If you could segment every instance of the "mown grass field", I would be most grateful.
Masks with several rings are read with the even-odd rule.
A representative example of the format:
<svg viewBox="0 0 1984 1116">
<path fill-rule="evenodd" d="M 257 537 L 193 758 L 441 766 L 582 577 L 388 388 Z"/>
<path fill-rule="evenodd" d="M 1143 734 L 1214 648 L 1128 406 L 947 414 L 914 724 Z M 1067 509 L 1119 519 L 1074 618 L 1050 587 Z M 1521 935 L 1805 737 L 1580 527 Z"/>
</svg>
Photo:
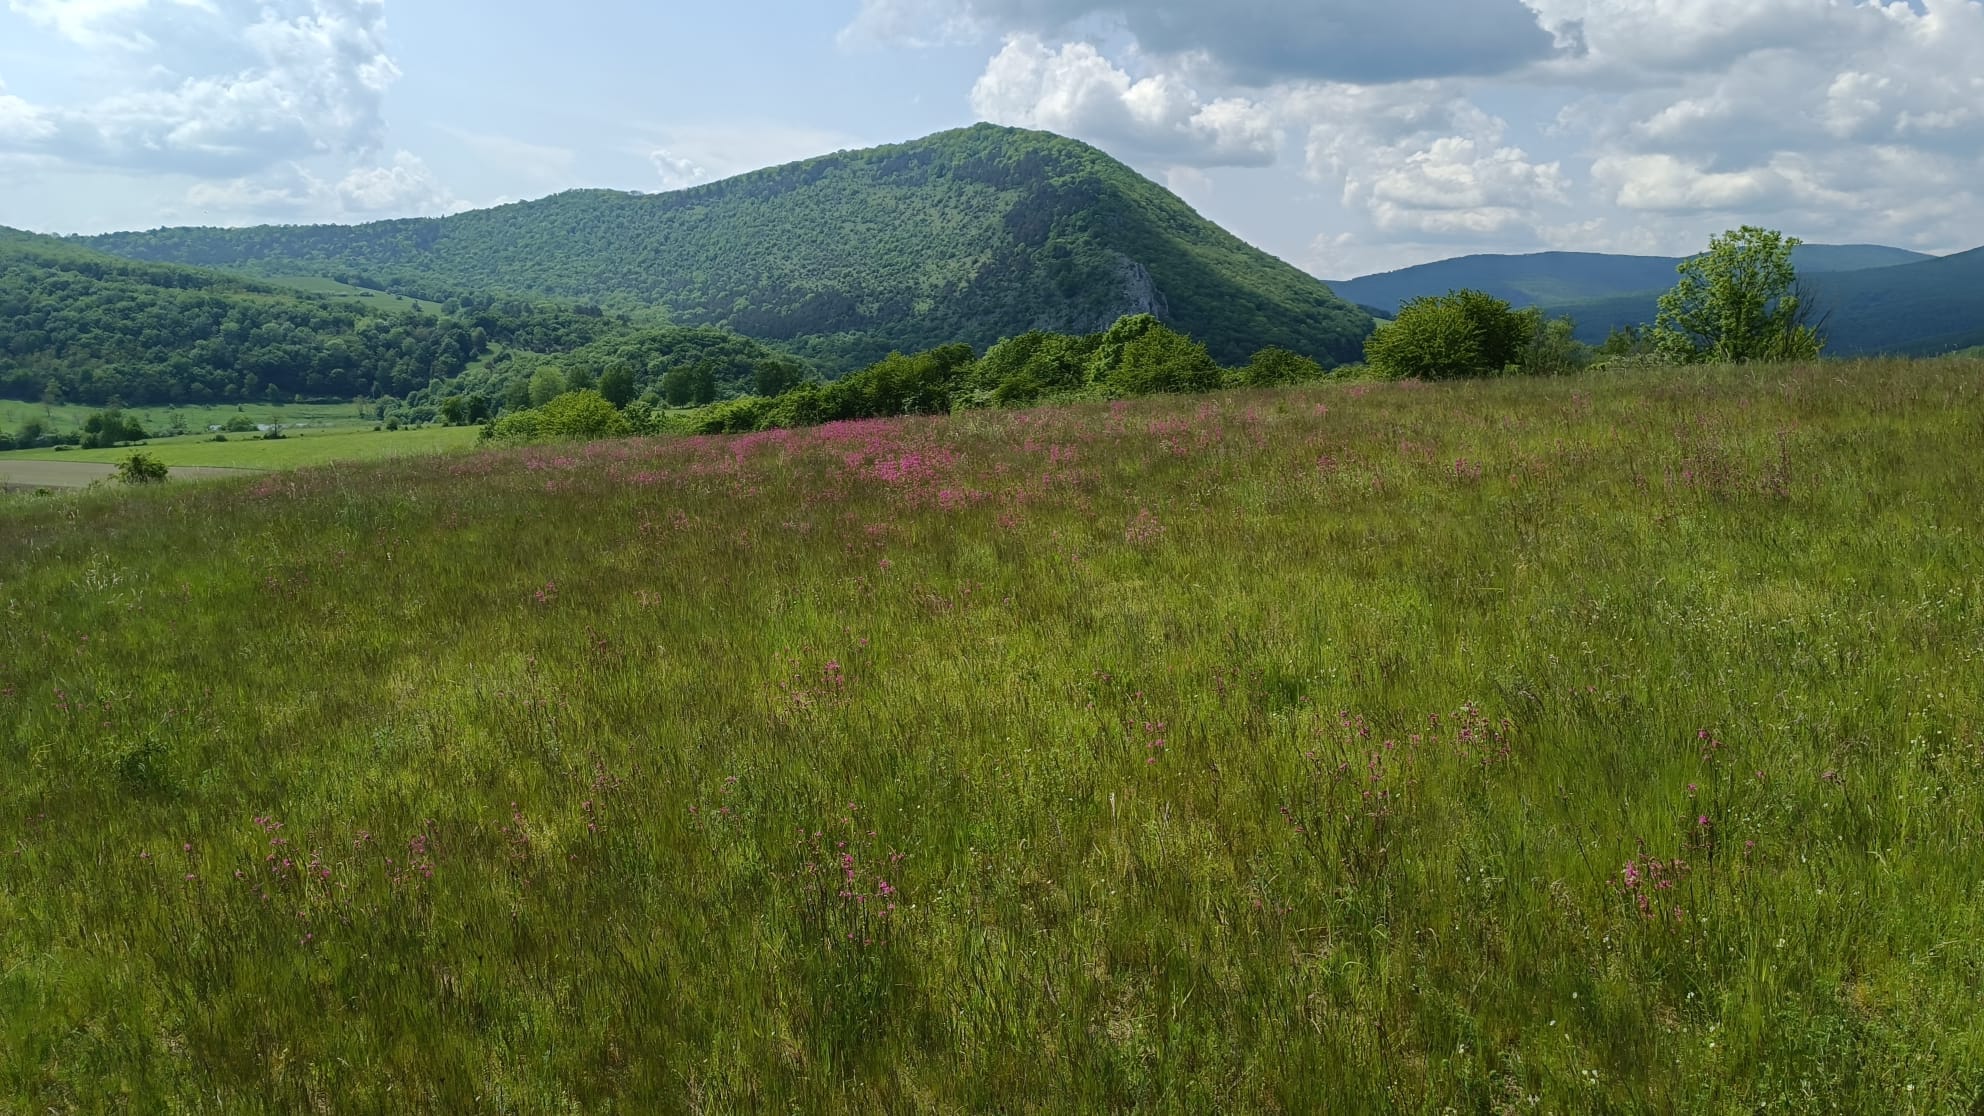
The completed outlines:
<svg viewBox="0 0 1984 1116">
<path fill-rule="evenodd" d="M 204 405 L 176 407 L 123 407 L 124 413 L 137 417 L 146 431 L 163 434 L 178 428 L 193 433 L 204 433 L 210 425 L 221 425 L 240 415 L 255 423 L 319 428 L 360 426 L 368 430 L 376 423 L 369 413 L 345 401 L 274 405 L 266 403 Z M 45 405 L 38 402 L 0 399 L 0 430 L 14 432 L 30 421 L 41 421 L 53 432 L 64 433 L 80 431 L 89 417 L 104 408 L 80 404 Z"/>
<path fill-rule="evenodd" d="M 564 446 L 324 468 L 233 481 L 0 507 L 0 1108 L 23 1111 L 1839 1112 L 1976 1113 L 1984 1095 L 1984 573 L 1984 363 L 1940 361 L 1427 386 L 1345 385 L 705 439 Z"/>
<path fill-rule="evenodd" d="M 326 295 L 385 313 L 399 313 L 411 310 L 430 315 L 439 315 L 442 310 L 442 304 L 349 285 L 329 278 L 310 276 L 268 278 L 264 281 L 274 285 L 308 293 Z"/>
<path fill-rule="evenodd" d="M 209 467 L 262 470 L 278 470 L 325 464 L 440 453 L 475 446 L 481 430 L 476 427 L 424 427 L 382 432 L 368 427 L 361 430 L 291 431 L 281 439 L 269 440 L 251 433 L 230 435 L 227 442 L 215 442 L 206 434 L 149 441 L 141 445 L 92 450 L 48 449 L 0 453 L 0 475 L 31 462 L 117 463 L 137 452 L 145 452 L 171 467 Z"/>
</svg>

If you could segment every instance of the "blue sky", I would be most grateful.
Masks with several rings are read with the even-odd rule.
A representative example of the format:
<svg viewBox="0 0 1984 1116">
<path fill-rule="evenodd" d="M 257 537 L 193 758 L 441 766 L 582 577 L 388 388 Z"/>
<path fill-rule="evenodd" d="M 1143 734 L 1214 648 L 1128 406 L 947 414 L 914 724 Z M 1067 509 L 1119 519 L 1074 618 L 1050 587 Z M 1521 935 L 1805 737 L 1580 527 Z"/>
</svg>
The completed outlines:
<svg viewBox="0 0 1984 1116">
<path fill-rule="evenodd" d="M 195 223 L 346 221 L 443 213 L 584 186 L 660 191 L 840 148 L 903 140 L 984 119 L 1075 134 L 1128 161 L 1242 236 L 1324 277 L 1342 277 L 1464 252 L 1569 249 L 1681 253 L 1735 223 L 1767 223 L 1819 241 L 1874 241 L 1947 252 L 1983 242 L 1984 4 L 1974 0 L 1146 0 L 840 0 L 734 4 L 411 0 L 0 0 L 0 223 L 58 233 Z"/>
</svg>

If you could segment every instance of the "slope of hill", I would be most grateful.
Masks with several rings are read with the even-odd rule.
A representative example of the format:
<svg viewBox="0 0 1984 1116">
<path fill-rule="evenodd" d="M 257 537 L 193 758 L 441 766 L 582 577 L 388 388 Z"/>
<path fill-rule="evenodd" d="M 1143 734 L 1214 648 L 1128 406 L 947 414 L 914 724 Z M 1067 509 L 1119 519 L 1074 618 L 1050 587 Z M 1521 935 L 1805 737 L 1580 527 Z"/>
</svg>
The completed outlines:
<svg viewBox="0 0 1984 1116">
<path fill-rule="evenodd" d="M 460 373 L 493 342 L 518 343 L 555 352 L 584 345 L 619 327 L 595 315 L 569 309 L 485 301 L 446 317 L 401 301 L 302 291 L 223 272 L 120 258 L 55 238 L 0 228 L 0 398 L 39 399 L 48 396 L 95 405 L 118 399 L 127 404 L 259 401 L 268 398 L 404 395 Z"/>
<path fill-rule="evenodd" d="M 1522 255 L 1478 255 L 1461 257 L 1330 284 L 1341 297 L 1390 312 L 1408 299 L 1466 288 L 1482 290 L 1520 306 L 1550 306 L 1672 288 L 1681 258 L 1568 252 L 1551 252 Z M 1935 259 L 1922 253 L 1876 245 L 1807 245 L 1799 247 L 1794 258 L 1799 271 L 1807 275 L 1889 267 Z"/>
<path fill-rule="evenodd" d="M 1372 320 L 1315 279 L 1212 225 L 1172 194 L 1092 147 L 1048 134 L 982 125 L 897 146 L 836 154 L 667 195 L 582 191 L 449 217 L 342 226 L 162 230 L 94 237 L 92 245 L 118 255 L 271 274 L 318 274 L 426 297 L 479 292 L 586 299 L 614 308 L 661 307 L 678 323 L 721 325 L 748 335 L 786 341 L 830 367 L 852 368 L 884 354 L 964 341 L 980 348 L 1032 329 L 1093 333 L 1125 314 L 1151 312 L 1200 339 L 1222 360 L 1237 363 L 1264 346 L 1280 346 L 1330 362 L 1357 359 Z"/>
</svg>

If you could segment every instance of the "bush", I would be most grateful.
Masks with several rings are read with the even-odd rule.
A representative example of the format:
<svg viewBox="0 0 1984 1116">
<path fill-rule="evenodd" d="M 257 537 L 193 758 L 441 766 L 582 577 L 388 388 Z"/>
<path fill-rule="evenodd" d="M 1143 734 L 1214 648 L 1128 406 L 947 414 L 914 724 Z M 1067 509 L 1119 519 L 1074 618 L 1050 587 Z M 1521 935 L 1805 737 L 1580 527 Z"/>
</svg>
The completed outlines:
<svg viewBox="0 0 1984 1116">
<path fill-rule="evenodd" d="M 144 440 L 148 436 L 138 421 L 125 415 L 115 407 L 93 414 L 86 420 L 81 441 L 82 448 L 107 448 L 122 444 Z"/>
<path fill-rule="evenodd" d="M 118 465 L 116 474 L 119 480 L 127 484 L 151 484 L 166 481 L 169 472 L 167 466 L 151 455 L 140 452 L 131 455 Z"/>
<path fill-rule="evenodd" d="M 637 432 L 631 420 L 596 390 L 581 390 L 559 395 L 541 407 L 507 414 L 484 428 L 484 440 L 514 442 L 566 439 L 576 440 L 627 437 Z"/>
<path fill-rule="evenodd" d="M 250 418 L 244 414 L 237 414 L 230 417 L 221 427 L 223 433 L 246 433 L 255 432 L 259 426 Z"/>
<path fill-rule="evenodd" d="M 1366 362 L 1384 378 L 1446 379 L 1494 375 L 1522 365 L 1541 317 L 1537 310 L 1516 311 L 1506 302 L 1479 291 L 1461 290 L 1442 296 L 1421 297 L 1404 304 L 1392 324 L 1380 326 L 1365 343 Z"/>
<path fill-rule="evenodd" d="M 1308 357 L 1279 348 L 1268 348 L 1256 353 L 1248 365 L 1236 371 L 1233 377 L 1235 385 L 1251 387 L 1267 387 L 1310 382 L 1325 378 L 1329 373 L 1320 363 Z"/>
<path fill-rule="evenodd" d="M 1221 386 L 1223 372 L 1205 346 L 1170 328 L 1149 314 L 1122 318 L 1105 333 L 1088 363 L 1088 380 L 1115 395 L 1132 396 L 1165 393 L 1192 393 L 1210 391 Z"/>
</svg>

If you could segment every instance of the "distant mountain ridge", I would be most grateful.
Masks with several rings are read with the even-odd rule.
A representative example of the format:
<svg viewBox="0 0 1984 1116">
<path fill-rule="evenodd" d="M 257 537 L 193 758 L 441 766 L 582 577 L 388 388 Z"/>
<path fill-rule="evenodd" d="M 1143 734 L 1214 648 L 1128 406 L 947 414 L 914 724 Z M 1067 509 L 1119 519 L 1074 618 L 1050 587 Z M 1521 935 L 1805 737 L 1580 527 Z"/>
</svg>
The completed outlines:
<svg viewBox="0 0 1984 1116">
<path fill-rule="evenodd" d="M 964 341 L 980 348 L 1032 329 L 1093 333 L 1126 314 L 1152 313 L 1204 342 L 1220 360 L 1236 364 L 1264 346 L 1279 346 L 1330 363 L 1357 360 L 1372 319 L 1317 280 L 1209 223 L 1174 195 L 1091 146 L 1046 133 L 981 125 L 901 145 L 831 155 L 674 193 L 651 195 L 586 190 L 449 217 L 346 226 L 172 229 L 85 238 L 90 246 L 116 255 L 268 275 L 314 274 L 436 299 L 470 292 L 586 300 L 614 309 L 659 308 L 677 323 L 718 326 L 781 342 L 829 367 L 853 368 L 888 353 Z"/>
<path fill-rule="evenodd" d="M 1877 245 L 1803 245 L 1794 257 L 1806 298 L 1823 322 L 1828 354 L 1844 356 L 1881 354 L 1933 355 L 1984 343 L 1984 248 L 1942 257 Z M 1337 293 L 1375 310 L 1390 310 L 1412 298 L 1466 288 L 1483 290 L 1518 306 L 1540 306 L 1552 315 L 1572 317 L 1579 339 L 1599 343 L 1615 328 L 1652 322 L 1659 296 L 1674 285 L 1679 258 L 1558 252 L 1515 256 L 1468 256 L 1332 284 Z"/>
<path fill-rule="evenodd" d="M 1466 288 L 1485 291 L 1519 306 L 1557 304 L 1671 288 L 1683 258 L 1574 252 L 1547 252 L 1517 255 L 1469 255 L 1329 284 L 1340 296 L 1368 306 L 1395 311 L 1398 305 L 1412 298 Z M 1877 245 L 1807 245 L 1798 248 L 1793 261 L 1802 274 L 1832 273 L 1903 265 L 1935 259 L 1927 254 Z"/>
</svg>

